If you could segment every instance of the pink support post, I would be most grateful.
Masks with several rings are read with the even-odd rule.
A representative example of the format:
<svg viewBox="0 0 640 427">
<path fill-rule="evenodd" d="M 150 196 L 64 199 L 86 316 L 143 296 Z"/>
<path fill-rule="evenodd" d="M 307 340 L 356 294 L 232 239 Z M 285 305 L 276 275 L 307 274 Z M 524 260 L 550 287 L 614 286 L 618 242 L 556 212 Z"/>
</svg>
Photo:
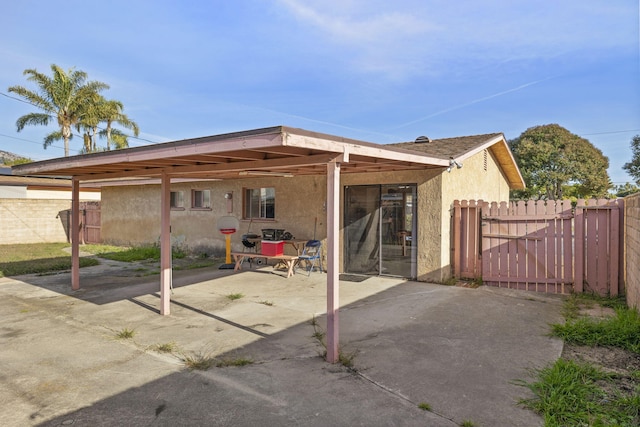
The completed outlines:
<svg viewBox="0 0 640 427">
<path fill-rule="evenodd" d="M 170 177 L 163 171 L 161 182 L 161 273 L 161 304 L 160 311 L 161 315 L 170 315 L 170 293 L 172 276 L 171 257 L 170 218 Z"/>
<path fill-rule="evenodd" d="M 339 344 L 339 220 L 340 163 L 336 162 L 329 162 L 327 165 L 327 357 L 328 363 L 336 363 L 339 358 L 338 350 Z"/>
<path fill-rule="evenodd" d="M 79 210 L 80 203 L 79 199 L 80 195 L 79 190 L 80 184 L 78 179 L 74 178 L 72 180 L 71 224 L 71 230 L 69 230 L 72 248 L 72 268 L 71 279 L 72 289 L 76 290 L 80 288 L 80 283 L 79 270 L 80 266 L 79 259 L 79 237 L 80 225 Z"/>
</svg>

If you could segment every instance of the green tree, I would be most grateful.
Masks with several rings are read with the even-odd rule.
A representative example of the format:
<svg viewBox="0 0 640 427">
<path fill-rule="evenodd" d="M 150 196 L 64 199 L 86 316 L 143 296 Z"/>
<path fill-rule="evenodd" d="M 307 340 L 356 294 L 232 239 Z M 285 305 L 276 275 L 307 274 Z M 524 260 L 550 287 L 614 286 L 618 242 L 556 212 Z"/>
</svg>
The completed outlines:
<svg viewBox="0 0 640 427">
<path fill-rule="evenodd" d="M 624 164 L 623 168 L 631 177 L 635 179 L 636 184 L 640 185 L 640 135 L 637 135 L 632 138 L 632 140 L 630 144 L 632 152 L 632 160 Z"/>
<path fill-rule="evenodd" d="M 623 185 L 617 186 L 615 188 L 615 196 L 618 197 L 624 197 L 640 192 L 640 188 L 637 186 L 628 182 Z"/>
<path fill-rule="evenodd" d="M 110 87 L 104 83 L 96 81 L 87 81 L 87 73 L 71 69 L 67 72 L 58 66 L 51 64 L 52 76 L 48 76 L 33 69 L 26 69 L 23 74 L 27 76 L 27 80 L 34 82 L 38 87 L 37 91 L 33 91 L 22 86 L 12 86 L 7 90 L 20 96 L 44 112 L 26 114 L 16 120 L 17 131 L 21 131 L 26 125 L 47 125 L 55 119 L 59 128 L 46 136 L 44 142 L 45 149 L 55 141 L 60 139 L 64 140 L 65 157 L 69 156 L 69 142 L 72 137 L 72 128 L 83 121 L 87 113 L 88 106 L 97 101 L 100 97 L 99 92 Z"/>
<path fill-rule="evenodd" d="M 5 166 L 10 166 L 24 164 L 33 162 L 33 160 L 29 158 L 24 157 L 20 157 L 12 160 L 6 160 L 3 162 Z"/>
<path fill-rule="evenodd" d="M 604 197 L 611 185 L 607 170 L 609 163 L 608 158 L 597 148 L 586 139 L 572 133 L 557 124 L 548 124 L 529 128 L 518 137 L 509 142 L 528 189 L 513 193 L 513 197 L 526 197 L 556 199 L 562 199 L 564 195 L 564 187 L 573 186 L 572 193 L 578 197 Z"/>
</svg>

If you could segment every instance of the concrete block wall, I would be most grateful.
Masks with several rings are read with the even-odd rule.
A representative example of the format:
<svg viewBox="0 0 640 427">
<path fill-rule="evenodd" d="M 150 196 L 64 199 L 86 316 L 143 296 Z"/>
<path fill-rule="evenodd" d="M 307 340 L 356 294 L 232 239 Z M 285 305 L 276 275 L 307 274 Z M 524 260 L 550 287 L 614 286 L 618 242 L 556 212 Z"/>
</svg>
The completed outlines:
<svg viewBox="0 0 640 427">
<path fill-rule="evenodd" d="M 67 242 L 67 214 L 71 204 L 70 200 L 40 199 L 0 199 L 0 244 L 12 244 L 54 242 Z"/>
<path fill-rule="evenodd" d="M 625 198 L 624 244 L 625 262 L 625 274 L 626 296 L 627 303 L 630 307 L 634 307 L 640 310 L 640 194 L 636 194 Z"/>
</svg>

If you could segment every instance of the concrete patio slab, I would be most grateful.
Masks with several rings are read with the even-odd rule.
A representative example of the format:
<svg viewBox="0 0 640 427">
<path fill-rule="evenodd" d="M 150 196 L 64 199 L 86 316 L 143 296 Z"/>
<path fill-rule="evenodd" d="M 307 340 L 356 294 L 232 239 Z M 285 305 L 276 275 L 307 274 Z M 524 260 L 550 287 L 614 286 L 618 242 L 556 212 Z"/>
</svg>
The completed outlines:
<svg viewBox="0 0 640 427">
<path fill-rule="evenodd" d="M 326 274 L 316 273 L 285 278 L 268 267 L 239 273 L 211 268 L 174 273 L 171 316 L 159 316 L 159 280 L 157 276 L 135 277 L 135 267 L 109 263 L 81 270 L 81 290 L 71 291 L 69 274 L 0 279 L 1 363 L 0 414 L 4 425 L 223 425 L 227 426 L 290 425 L 346 425 L 455 426 L 468 419 L 478 426 L 537 426 L 543 423 L 537 415 L 517 405 L 517 400 L 529 394 L 512 381 L 527 378 L 529 368 L 540 367 L 560 357 L 562 341 L 548 337 L 549 323 L 560 322 L 561 297 L 487 288 L 471 289 L 375 277 L 359 282 L 341 282 L 341 352 L 353 356 L 353 370 L 327 363 L 319 356 L 324 350 L 316 338 L 312 318 L 324 329 Z M 186 370 L 181 358 L 201 355 L 223 359 L 250 358 L 254 364 L 197 371 Z M 157 345 L 171 343 L 177 348 L 173 354 L 158 352 Z M 127 328 L 136 332 L 132 339 L 116 339 L 117 333 Z M 420 410 L 419 403 L 428 403 L 433 411 Z M 241 298 L 231 301 L 229 294 L 243 294 Z"/>
</svg>

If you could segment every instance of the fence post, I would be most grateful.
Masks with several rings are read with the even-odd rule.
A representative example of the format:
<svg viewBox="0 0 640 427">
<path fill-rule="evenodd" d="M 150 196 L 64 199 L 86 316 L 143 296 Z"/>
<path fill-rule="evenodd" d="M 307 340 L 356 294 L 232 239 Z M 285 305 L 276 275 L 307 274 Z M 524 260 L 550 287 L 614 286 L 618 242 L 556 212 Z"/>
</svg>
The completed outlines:
<svg viewBox="0 0 640 427">
<path fill-rule="evenodd" d="M 580 207 L 585 205 L 585 199 L 578 199 L 575 211 L 574 243 L 575 247 L 574 274 L 574 291 L 577 293 L 583 293 L 584 269 L 584 209 Z"/>
</svg>

